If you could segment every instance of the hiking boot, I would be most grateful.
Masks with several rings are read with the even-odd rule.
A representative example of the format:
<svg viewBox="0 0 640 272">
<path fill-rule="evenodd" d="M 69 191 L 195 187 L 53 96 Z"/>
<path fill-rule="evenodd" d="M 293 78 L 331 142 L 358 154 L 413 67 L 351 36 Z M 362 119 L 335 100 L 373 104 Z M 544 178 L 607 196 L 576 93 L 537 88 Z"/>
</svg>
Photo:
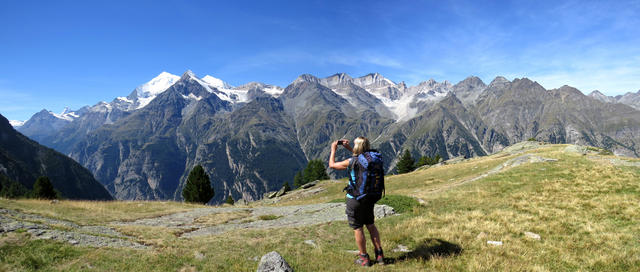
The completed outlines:
<svg viewBox="0 0 640 272">
<path fill-rule="evenodd" d="M 359 254 L 357 259 L 354 261 L 356 265 L 365 266 L 371 266 L 371 260 L 369 259 L 369 255 L 365 253 L 366 254 Z"/>
<path fill-rule="evenodd" d="M 378 264 L 383 265 L 385 264 L 384 259 L 384 257 L 382 249 L 378 250 L 375 250 L 375 258 L 376 256 L 375 262 Z"/>
</svg>

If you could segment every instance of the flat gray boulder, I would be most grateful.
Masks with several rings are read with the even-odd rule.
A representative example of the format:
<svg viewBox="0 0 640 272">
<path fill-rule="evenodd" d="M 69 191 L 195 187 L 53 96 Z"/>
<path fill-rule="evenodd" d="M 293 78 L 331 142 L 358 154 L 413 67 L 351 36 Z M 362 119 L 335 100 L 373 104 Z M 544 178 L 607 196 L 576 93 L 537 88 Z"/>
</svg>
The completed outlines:
<svg viewBox="0 0 640 272">
<path fill-rule="evenodd" d="M 275 197 L 280 197 L 286 194 L 288 192 L 284 189 L 287 189 L 283 186 L 276 194 Z"/>
<path fill-rule="evenodd" d="M 319 182 L 317 179 L 316 181 L 310 182 L 302 185 L 301 187 L 302 189 L 306 189 L 314 186 Z"/>
<path fill-rule="evenodd" d="M 293 270 L 286 261 L 280 254 L 275 251 L 273 251 L 266 254 L 262 257 L 258 266 L 257 272 L 293 272 Z"/>
</svg>

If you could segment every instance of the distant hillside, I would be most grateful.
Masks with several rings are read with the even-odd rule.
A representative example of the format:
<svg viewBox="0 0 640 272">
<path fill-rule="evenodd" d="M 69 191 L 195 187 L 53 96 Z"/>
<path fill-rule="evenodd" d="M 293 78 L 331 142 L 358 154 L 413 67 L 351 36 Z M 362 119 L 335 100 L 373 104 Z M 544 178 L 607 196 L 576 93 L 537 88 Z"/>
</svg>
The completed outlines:
<svg viewBox="0 0 640 272">
<path fill-rule="evenodd" d="M 56 190 L 60 191 L 63 197 L 73 199 L 108 200 L 113 199 L 102 185 L 95 180 L 92 174 L 78 163 L 54 150 L 40 145 L 14 130 L 5 117 L 0 114 L 0 175 L 13 181 L 17 182 L 30 189 L 39 176 L 45 176 L 49 177 Z"/>
</svg>

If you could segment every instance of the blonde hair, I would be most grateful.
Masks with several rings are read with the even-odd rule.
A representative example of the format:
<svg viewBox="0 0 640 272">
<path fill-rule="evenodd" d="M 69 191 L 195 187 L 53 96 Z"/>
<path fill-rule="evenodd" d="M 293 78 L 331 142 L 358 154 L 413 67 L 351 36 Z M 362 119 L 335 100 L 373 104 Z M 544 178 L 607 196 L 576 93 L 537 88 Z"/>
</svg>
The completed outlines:
<svg viewBox="0 0 640 272">
<path fill-rule="evenodd" d="M 357 156 L 361 154 L 370 149 L 370 145 L 369 140 L 365 137 L 358 137 L 354 140 L 353 155 L 356 156 Z"/>
</svg>

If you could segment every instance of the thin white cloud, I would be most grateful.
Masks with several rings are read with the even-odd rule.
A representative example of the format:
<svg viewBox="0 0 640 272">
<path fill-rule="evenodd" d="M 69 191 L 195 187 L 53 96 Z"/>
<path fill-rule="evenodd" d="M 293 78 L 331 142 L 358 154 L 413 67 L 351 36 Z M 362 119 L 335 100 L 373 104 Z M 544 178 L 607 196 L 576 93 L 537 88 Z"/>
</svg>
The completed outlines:
<svg viewBox="0 0 640 272">
<path fill-rule="evenodd" d="M 399 68 L 403 67 L 402 62 L 398 60 L 393 58 L 379 53 L 367 51 L 359 51 L 361 52 L 337 53 L 330 53 L 326 59 L 327 63 L 347 65 L 352 66 L 356 66 L 366 64 L 370 64 L 385 67 L 395 68 Z"/>
<path fill-rule="evenodd" d="M 367 50 L 352 52 L 335 51 L 331 52 L 311 52 L 295 48 L 284 48 L 279 50 L 265 51 L 251 56 L 240 58 L 219 69 L 229 73 L 239 73 L 272 67 L 280 67 L 288 65 L 297 65 L 301 63 L 319 66 L 344 65 L 357 67 L 368 66 L 372 66 L 392 68 L 403 68 L 403 62 L 385 55 Z"/>
<path fill-rule="evenodd" d="M 0 88 L 0 112 L 7 118 L 11 120 L 25 120 L 29 118 L 33 113 L 42 109 L 43 105 L 38 105 L 34 96 L 28 93 L 20 91 L 8 89 L 4 89 Z"/>
</svg>

